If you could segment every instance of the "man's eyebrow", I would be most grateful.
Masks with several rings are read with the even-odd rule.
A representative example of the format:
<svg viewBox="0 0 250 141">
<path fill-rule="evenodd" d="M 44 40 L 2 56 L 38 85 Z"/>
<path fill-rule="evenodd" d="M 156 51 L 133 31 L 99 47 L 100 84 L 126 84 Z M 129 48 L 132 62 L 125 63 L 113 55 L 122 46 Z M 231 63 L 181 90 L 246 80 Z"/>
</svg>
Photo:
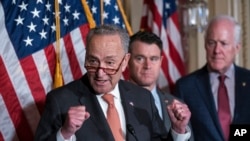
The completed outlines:
<svg viewBox="0 0 250 141">
<path fill-rule="evenodd" d="M 140 54 L 136 54 L 133 56 L 139 56 L 146 57 L 144 55 Z"/>
</svg>

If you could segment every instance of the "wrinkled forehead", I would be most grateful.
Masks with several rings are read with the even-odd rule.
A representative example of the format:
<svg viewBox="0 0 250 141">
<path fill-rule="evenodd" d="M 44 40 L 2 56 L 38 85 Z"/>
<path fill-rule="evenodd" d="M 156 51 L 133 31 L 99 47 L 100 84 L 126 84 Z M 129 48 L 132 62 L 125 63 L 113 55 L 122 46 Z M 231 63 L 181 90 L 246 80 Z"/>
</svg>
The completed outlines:
<svg viewBox="0 0 250 141">
<path fill-rule="evenodd" d="M 124 54 L 125 52 L 122 46 L 122 44 L 121 39 L 119 35 L 94 35 L 89 42 L 89 43 L 86 49 L 86 53 L 87 55 L 96 56 L 103 57 L 101 58 L 108 56 L 120 56 Z"/>
</svg>

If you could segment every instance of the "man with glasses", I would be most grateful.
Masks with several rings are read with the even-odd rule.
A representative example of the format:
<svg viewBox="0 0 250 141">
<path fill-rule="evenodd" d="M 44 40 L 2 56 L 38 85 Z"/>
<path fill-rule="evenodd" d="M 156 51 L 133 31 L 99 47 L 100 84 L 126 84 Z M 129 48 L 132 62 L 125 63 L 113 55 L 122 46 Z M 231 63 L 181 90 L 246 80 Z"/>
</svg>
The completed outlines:
<svg viewBox="0 0 250 141">
<path fill-rule="evenodd" d="M 166 130 L 153 102 L 153 98 L 147 90 L 139 87 L 128 82 L 120 80 L 122 73 L 125 69 L 130 56 L 127 52 L 129 41 L 129 36 L 125 31 L 115 26 L 104 25 L 90 30 L 87 37 L 85 64 L 87 72 L 81 79 L 72 82 L 60 88 L 53 90 L 47 94 L 45 109 L 36 132 L 35 137 L 35 141 L 44 140 L 51 140 L 90 141 L 141 141 L 172 140 L 171 135 L 168 135 Z M 181 109 L 180 107 L 172 107 L 171 109 L 177 113 L 181 121 L 183 117 L 180 115 Z"/>
</svg>

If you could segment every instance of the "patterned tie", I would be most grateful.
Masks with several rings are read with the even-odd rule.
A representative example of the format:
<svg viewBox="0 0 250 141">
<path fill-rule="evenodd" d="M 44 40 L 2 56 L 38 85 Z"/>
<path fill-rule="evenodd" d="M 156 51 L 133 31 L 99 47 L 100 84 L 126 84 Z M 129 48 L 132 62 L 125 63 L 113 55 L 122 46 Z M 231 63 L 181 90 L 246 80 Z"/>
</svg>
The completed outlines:
<svg viewBox="0 0 250 141">
<path fill-rule="evenodd" d="M 115 139 L 115 141 L 122 141 L 124 140 L 122 130 L 121 128 L 119 116 L 117 111 L 115 107 L 114 100 L 114 96 L 110 94 L 105 94 L 101 97 L 108 103 L 107 116 L 107 120 L 111 129 L 113 135 Z"/>
<path fill-rule="evenodd" d="M 218 91 L 218 115 L 222 130 L 223 130 L 225 140 L 228 141 L 229 137 L 230 127 L 231 119 L 229 103 L 229 100 L 226 87 L 224 83 L 224 81 L 226 77 L 225 75 L 221 75 L 223 76 L 219 76 L 219 82 L 220 80 Z"/>
</svg>

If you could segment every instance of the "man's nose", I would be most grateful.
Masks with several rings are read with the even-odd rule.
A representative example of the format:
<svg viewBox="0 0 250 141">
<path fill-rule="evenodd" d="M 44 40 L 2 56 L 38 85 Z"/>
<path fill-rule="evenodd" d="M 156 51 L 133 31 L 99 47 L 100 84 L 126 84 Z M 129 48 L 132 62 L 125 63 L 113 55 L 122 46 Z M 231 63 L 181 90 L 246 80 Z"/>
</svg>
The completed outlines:
<svg viewBox="0 0 250 141">
<path fill-rule="evenodd" d="M 150 68 L 152 63 L 152 61 L 151 60 L 147 58 L 146 60 L 145 58 L 144 67 L 146 68 Z"/>
</svg>

